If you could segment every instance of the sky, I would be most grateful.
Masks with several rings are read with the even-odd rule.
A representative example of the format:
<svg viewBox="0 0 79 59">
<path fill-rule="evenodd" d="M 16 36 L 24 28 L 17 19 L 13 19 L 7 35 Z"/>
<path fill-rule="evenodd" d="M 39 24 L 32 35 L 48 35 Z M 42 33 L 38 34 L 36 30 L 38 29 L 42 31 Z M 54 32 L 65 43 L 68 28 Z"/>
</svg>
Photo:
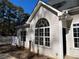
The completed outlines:
<svg viewBox="0 0 79 59">
<path fill-rule="evenodd" d="M 25 13 L 31 14 L 33 11 L 38 2 L 38 0 L 8 0 L 15 5 L 23 8 Z M 47 2 L 47 0 L 42 0 L 45 2 Z"/>
</svg>

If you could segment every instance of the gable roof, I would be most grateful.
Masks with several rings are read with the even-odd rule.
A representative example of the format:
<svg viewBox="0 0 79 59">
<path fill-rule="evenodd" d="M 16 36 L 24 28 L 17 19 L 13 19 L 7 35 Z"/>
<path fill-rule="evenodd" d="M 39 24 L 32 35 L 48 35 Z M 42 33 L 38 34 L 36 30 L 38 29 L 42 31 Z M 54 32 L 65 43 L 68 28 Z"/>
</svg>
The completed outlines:
<svg viewBox="0 0 79 59">
<path fill-rule="evenodd" d="M 41 1 L 39 1 L 37 5 L 29 18 L 27 22 L 28 23 L 30 23 L 34 17 L 36 13 L 37 13 L 41 6 L 42 6 L 47 9 L 53 13 L 58 16 L 62 15 L 62 12 L 61 12 L 54 8 L 45 3 Z"/>
</svg>

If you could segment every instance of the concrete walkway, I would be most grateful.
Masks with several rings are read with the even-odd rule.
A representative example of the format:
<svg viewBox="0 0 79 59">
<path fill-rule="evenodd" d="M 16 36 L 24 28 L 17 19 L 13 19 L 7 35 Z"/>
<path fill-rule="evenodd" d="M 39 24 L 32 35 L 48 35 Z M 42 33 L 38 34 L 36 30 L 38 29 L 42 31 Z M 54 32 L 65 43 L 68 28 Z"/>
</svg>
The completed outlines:
<svg viewBox="0 0 79 59">
<path fill-rule="evenodd" d="M 74 57 L 70 56 L 66 56 L 65 59 L 79 59 L 79 58 Z"/>
</svg>

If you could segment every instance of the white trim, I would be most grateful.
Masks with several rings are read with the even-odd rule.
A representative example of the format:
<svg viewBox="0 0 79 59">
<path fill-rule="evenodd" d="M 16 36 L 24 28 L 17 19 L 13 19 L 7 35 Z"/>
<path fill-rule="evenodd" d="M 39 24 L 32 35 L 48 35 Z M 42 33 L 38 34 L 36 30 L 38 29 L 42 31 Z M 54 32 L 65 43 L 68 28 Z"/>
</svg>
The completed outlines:
<svg viewBox="0 0 79 59">
<path fill-rule="evenodd" d="M 52 7 L 45 3 L 41 1 L 39 1 L 37 5 L 29 18 L 26 23 L 29 24 L 31 21 L 33 17 L 37 12 L 39 8 L 40 8 L 42 4 L 49 8 L 50 9 L 55 11 L 59 14 L 56 16 L 61 16 L 63 13 Z"/>
<path fill-rule="evenodd" d="M 39 45 L 37 46 L 48 48 L 52 47 L 51 46 L 51 39 L 50 42 L 50 46 L 45 46 L 45 38 L 49 38 L 50 40 L 50 36 L 44 36 L 46 35 L 42 36 L 37 36 L 39 37 L 43 37 L 44 38 L 43 45 Z M 42 29 L 49 28 L 50 29 L 50 26 L 46 26 L 48 27 L 41 27 L 38 29 Z M 39 28 L 34 28 L 37 29 Z M 44 32 L 45 34 L 45 29 Z M 50 32 L 50 30 L 48 31 Z M 34 42 L 35 43 L 35 39 Z M 36 45 L 38 44 L 36 44 L 34 44 Z M 51 33 L 49 33 L 49 34 L 50 34 Z"/>
<path fill-rule="evenodd" d="M 59 41 L 61 42 L 60 49 L 61 47 L 60 51 L 61 51 L 60 55 L 60 59 L 64 59 L 64 55 L 63 48 L 63 41 L 62 34 L 63 36 L 62 31 L 62 27 L 63 29 L 62 25 L 62 21 L 60 19 L 59 24 L 59 38 L 60 40 Z"/>
<path fill-rule="evenodd" d="M 72 34 L 73 38 L 72 36 L 73 42 L 73 48 L 75 49 L 79 49 L 79 47 L 75 47 L 75 45 L 74 38 L 79 38 L 79 37 L 74 37 L 74 31 L 73 28 L 79 28 L 79 26 L 73 26 L 73 24 L 77 24 L 78 23 L 73 23 L 72 26 Z"/>
<path fill-rule="evenodd" d="M 48 7 L 53 10 L 57 12 L 59 17 L 61 14 L 62 16 L 62 12 L 61 12 L 54 8 L 45 3 L 41 1 L 38 2 L 40 3 L 47 6 Z"/>
</svg>

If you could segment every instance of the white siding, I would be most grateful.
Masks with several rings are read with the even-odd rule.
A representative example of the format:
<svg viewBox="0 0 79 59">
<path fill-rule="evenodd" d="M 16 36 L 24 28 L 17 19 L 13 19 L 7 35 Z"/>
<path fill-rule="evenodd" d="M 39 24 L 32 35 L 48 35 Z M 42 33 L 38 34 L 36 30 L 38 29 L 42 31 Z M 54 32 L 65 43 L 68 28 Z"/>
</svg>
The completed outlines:
<svg viewBox="0 0 79 59">
<path fill-rule="evenodd" d="M 21 41 L 21 33 L 22 29 L 20 29 L 22 28 L 18 29 L 17 33 L 18 41 L 17 45 L 20 47 L 21 46 L 23 46 L 23 41 Z"/>
<path fill-rule="evenodd" d="M 48 10 L 43 7 L 40 7 L 39 11 L 37 12 L 34 18 L 33 18 L 31 23 L 30 24 L 31 27 L 27 29 L 29 30 L 27 31 L 28 33 L 27 32 L 26 42 L 26 46 L 28 49 L 29 41 L 30 40 L 32 40 L 32 50 L 33 52 L 37 52 L 37 45 L 34 44 L 35 37 L 34 33 L 35 35 L 35 26 L 37 22 L 40 18 L 46 18 L 48 21 L 50 25 L 50 36 L 51 46 L 49 47 L 45 47 L 39 46 L 39 53 L 47 56 L 52 57 L 59 59 L 62 59 L 62 54 L 63 56 L 62 52 L 63 54 L 62 50 L 63 52 L 62 47 L 62 23 L 63 22 L 59 21 L 59 17 L 54 14 Z"/>
<path fill-rule="evenodd" d="M 79 14 L 71 16 L 73 17 L 73 18 L 70 28 L 69 32 L 66 34 L 66 39 L 67 37 L 66 41 L 67 39 L 67 55 L 69 55 L 73 57 L 79 57 L 79 48 L 75 48 L 74 46 L 74 42 L 73 31 L 73 24 L 78 23 L 79 23 Z"/>
</svg>

